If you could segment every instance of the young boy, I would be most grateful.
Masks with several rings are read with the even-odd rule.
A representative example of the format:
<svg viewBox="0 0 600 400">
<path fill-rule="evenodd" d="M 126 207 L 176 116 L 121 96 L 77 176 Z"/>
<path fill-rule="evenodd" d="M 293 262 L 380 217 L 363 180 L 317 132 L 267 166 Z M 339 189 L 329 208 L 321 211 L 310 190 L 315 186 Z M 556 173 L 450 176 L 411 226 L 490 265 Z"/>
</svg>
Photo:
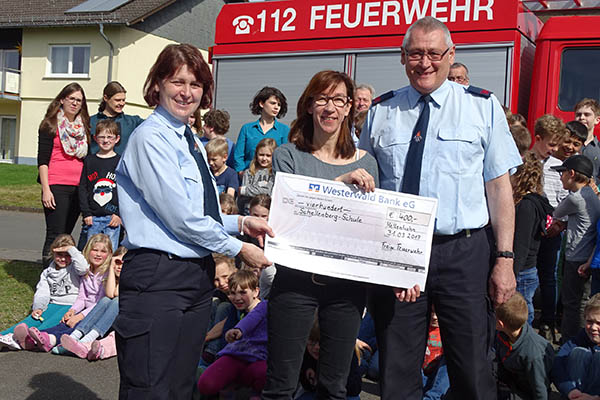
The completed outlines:
<svg viewBox="0 0 600 400">
<path fill-rule="evenodd" d="M 554 153 L 553 157 L 558 158 L 561 162 L 572 156 L 581 152 L 582 147 L 586 140 L 587 136 L 587 128 L 581 123 L 577 121 L 571 121 L 566 124 L 567 134 L 559 146 L 558 150 Z"/>
<path fill-rule="evenodd" d="M 561 238 L 560 234 L 566 226 L 565 222 L 556 219 L 548 230 L 547 234 L 540 242 L 537 260 L 537 267 L 542 305 L 541 310 L 540 333 L 549 340 L 555 338 L 555 318 L 557 295 L 556 273 L 557 269 L 557 255 L 561 246 Z M 550 168 L 561 164 L 560 160 L 551 156 L 556 150 L 566 135 L 566 130 L 563 121 L 552 115 L 546 114 L 536 120 L 534 126 L 535 141 L 532 150 L 536 156 L 544 165 L 543 171 L 544 177 L 543 188 L 544 194 L 548 199 L 551 206 L 555 208 L 566 195 L 562 188 L 558 174 L 554 173 Z"/>
<path fill-rule="evenodd" d="M 593 164 L 585 155 L 574 155 L 563 162 L 562 166 L 552 167 L 561 174 L 561 180 L 565 189 L 571 192 L 558 206 L 554 212 L 554 218 L 568 217 L 566 238 L 565 257 L 562 286 L 562 292 L 563 315 L 561 329 L 563 340 L 569 340 L 575 336 L 582 325 L 580 314 L 581 303 L 586 279 L 577 274 L 579 266 L 587 262 L 594 249 L 596 238 L 596 224 L 600 215 L 600 201 L 593 191 L 588 185 L 593 174 Z"/>
<path fill-rule="evenodd" d="M 574 108 L 575 114 L 575 119 L 587 127 L 587 135 L 582 152 L 582 154 L 587 156 L 593 163 L 594 167 L 594 174 L 596 185 L 600 182 L 598 177 L 600 165 L 600 143 L 594 135 L 594 129 L 600 122 L 600 105 L 597 100 L 589 98 L 584 98 L 577 103 Z"/>
<path fill-rule="evenodd" d="M 514 393 L 523 399 L 532 400 L 547 400 L 550 384 L 550 372 L 552 367 L 554 352 L 552 345 L 545 339 L 537 334 L 527 322 L 528 310 L 526 302 L 522 295 L 517 292 L 506 302 L 496 308 L 496 319 L 497 339 L 495 343 L 496 355 L 498 362 L 498 376 L 499 382 L 507 386 Z M 499 399 L 503 398 L 503 392 L 499 392 Z"/>
<path fill-rule="evenodd" d="M 532 139 L 529 131 L 524 125 L 517 124 L 509 127 L 514 141 L 522 158 L 525 153 L 531 146 Z"/>
<path fill-rule="evenodd" d="M 119 125 L 112 119 L 105 119 L 97 122 L 94 140 L 98 143 L 99 149 L 97 153 L 88 155 L 84 160 L 79 187 L 79 201 L 83 219 L 83 223 L 78 246 L 82 250 L 90 236 L 100 233 L 104 233 L 110 237 L 114 249 L 118 248 L 121 220 L 119 216 L 117 193 L 115 179 L 115 170 L 121 157 L 113 150 L 120 139 Z"/>
<path fill-rule="evenodd" d="M 221 137 L 215 137 L 208 142 L 205 147 L 208 159 L 208 163 L 213 174 L 216 178 L 218 193 L 226 193 L 234 196 L 239 186 L 239 181 L 237 173 L 233 169 L 226 165 L 228 148 L 227 141 Z"/>
<path fill-rule="evenodd" d="M 200 139 L 203 144 L 205 145 L 212 139 L 219 136 L 226 139 L 228 147 L 227 165 L 232 168 L 234 160 L 233 156 L 235 147 L 235 143 L 225 136 L 229 129 L 230 125 L 230 114 L 226 111 L 216 109 L 218 110 L 211 110 L 205 113 L 202 118 L 204 123 L 202 127 L 203 135 Z"/>
<path fill-rule="evenodd" d="M 552 380 L 562 395 L 571 399 L 600 399 L 600 294 L 596 294 L 588 302 L 584 311 L 585 325 L 584 329 L 580 330 L 577 336 L 564 344 L 560 349 L 554 361 L 552 372 Z"/>
</svg>

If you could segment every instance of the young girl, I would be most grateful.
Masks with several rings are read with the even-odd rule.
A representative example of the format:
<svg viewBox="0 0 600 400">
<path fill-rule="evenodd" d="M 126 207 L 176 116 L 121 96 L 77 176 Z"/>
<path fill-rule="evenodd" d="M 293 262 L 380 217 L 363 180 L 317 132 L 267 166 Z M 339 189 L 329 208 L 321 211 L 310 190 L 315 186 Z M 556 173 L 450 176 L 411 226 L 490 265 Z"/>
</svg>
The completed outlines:
<svg viewBox="0 0 600 400">
<path fill-rule="evenodd" d="M 274 175 L 272 169 L 272 156 L 273 152 L 277 146 L 277 142 L 271 138 L 264 138 L 258 144 L 255 151 L 254 157 L 248 169 L 244 171 L 242 178 L 242 183 L 239 190 L 238 208 L 243 211 L 245 215 L 250 214 L 246 208 L 252 197 L 261 194 L 266 194 L 270 196 L 274 182 Z"/>
<path fill-rule="evenodd" d="M 528 323 L 532 322 L 534 317 L 533 296 L 539 283 L 536 265 L 541 237 L 546 232 L 547 216 L 552 215 L 553 209 L 546 198 L 542 196 L 543 190 L 543 167 L 532 152 L 526 152 L 523 157 L 523 164 L 519 166 L 516 173 L 510 177 L 513 190 L 513 196 L 515 204 L 514 264 L 517 283 L 517 291 L 522 294 L 527 303 L 529 312 Z"/>
<path fill-rule="evenodd" d="M 253 269 L 259 278 L 260 298 L 263 300 L 267 299 L 270 292 L 272 283 L 275 277 L 277 271 L 275 265 L 273 264 L 263 269 Z M 267 220 L 268 220 L 271 203 L 271 197 L 265 194 L 261 194 L 256 196 L 250 201 L 249 206 L 250 215 Z M 257 245 L 259 244 L 255 239 L 253 243 Z"/>
<path fill-rule="evenodd" d="M 0 346 L 7 346 L 12 349 L 31 348 L 35 347 L 33 340 L 17 342 L 13 336 L 13 332 L 18 325 L 25 331 L 30 327 L 36 327 L 40 329 L 50 328 L 58 324 L 63 316 L 76 300 L 79 289 L 80 279 L 88 270 L 88 263 L 82 253 L 77 250 L 73 238 L 67 234 L 60 234 L 53 242 L 50 247 L 50 255 L 53 260 L 47 268 L 42 271 L 33 299 L 32 312 L 29 316 L 16 325 L 2 332 L 0 339 Z"/>
<path fill-rule="evenodd" d="M 233 274 L 229 280 L 230 297 L 236 309 L 248 313 L 243 318 L 234 328 L 227 331 L 225 337 L 228 343 L 218 354 L 219 358 L 204 371 L 198 382 L 198 389 L 202 395 L 215 395 L 232 383 L 236 383 L 251 387 L 255 393 L 250 399 L 258 399 L 266 380 L 267 338 L 267 302 L 261 302 L 259 298 L 258 280 L 251 270 L 240 270 Z"/>
<path fill-rule="evenodd" d="M 65 333 L 70 334 L 79 322 L 85 317 L 105 294 L 103 281 L 111 260 L 112 246 L 110 238 L 104 234 L 96 234 L 90 238 L 84 249 L 83 253 L 89 264 L 89 269 L 86 275 L 80 281 L 79 293 L 75 302 L 62 318 L 60 324 L 42 331 L 35 327 L 16 326 L 15 331 L 15 337 L 17 341 L 33 340 L 38 349 L 48 352 L 59 343 L 61 335 Z"/>
<path fill-rule="evenodd" d="M 101 337 L 109 330 L 119 312 L 118 295 L 119 279 L 123 263 L 123 257 L 127 251 L 126 247 L 121 246 L 113 254 L 106 280 L 104 281 L 106 297 L 102 298 L 87 316 L 79 323 L 74 331 L 70 335 L 64 334 L 61 337 L 61 344 L 63 348 L 81 358 L 95 359 L 90 353 L 92 342 Z M 107 347 L 114 348 L 115 345 Z M 114 335 L 112 341 L 114 343 Z"/>
<path fill-rule="evenodd" d="M 219 196 L 219 201 L 222 213 L 226 215 L 231 215 L 238 214 L 238 210 L 234 197 L 226 193 L 220 193 Z"/>
</svg>

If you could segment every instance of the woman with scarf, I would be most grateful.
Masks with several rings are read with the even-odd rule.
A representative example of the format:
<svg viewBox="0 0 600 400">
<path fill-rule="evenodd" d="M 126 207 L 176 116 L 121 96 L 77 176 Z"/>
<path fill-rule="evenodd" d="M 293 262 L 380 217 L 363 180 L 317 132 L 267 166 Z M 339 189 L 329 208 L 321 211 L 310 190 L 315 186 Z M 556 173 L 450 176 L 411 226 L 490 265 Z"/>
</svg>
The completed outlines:
<svg viewBox="0 0 600 400">
<path fill-rule="evenodd" d="M 39 175 L 38 181 L 42 186 L 42 199 L 46 222 L 46 236 L 42 254 L 44 265 L 50 263 L 49 252 L 50 245 L 58 235 L 64 233 L 71 234 L 80 212 L 78 197 L 78 187 L 83 166 L 83 159 L 87 154 L 90 141 L 90 124 L 85 95 L 81 86 L 76 83 L 70 83 L 62 89 L 48 107 L 46 114 L 39 127 L 38 151 L 37 155 Z"/>
</svg>

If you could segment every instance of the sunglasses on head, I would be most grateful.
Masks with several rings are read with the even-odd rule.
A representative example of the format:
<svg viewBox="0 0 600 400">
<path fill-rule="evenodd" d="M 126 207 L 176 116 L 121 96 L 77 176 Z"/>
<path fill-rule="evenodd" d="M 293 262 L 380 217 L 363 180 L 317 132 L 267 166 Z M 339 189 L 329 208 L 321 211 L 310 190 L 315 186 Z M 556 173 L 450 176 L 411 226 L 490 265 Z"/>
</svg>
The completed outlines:
<svg viewBox="0 0 600 400">
<path fill-rule="evenodd" d="M 116 265 L 121 266 L 123 264 L 123 260 L 119 259 L 114 259 L 115 266 Z"/>
</svg>

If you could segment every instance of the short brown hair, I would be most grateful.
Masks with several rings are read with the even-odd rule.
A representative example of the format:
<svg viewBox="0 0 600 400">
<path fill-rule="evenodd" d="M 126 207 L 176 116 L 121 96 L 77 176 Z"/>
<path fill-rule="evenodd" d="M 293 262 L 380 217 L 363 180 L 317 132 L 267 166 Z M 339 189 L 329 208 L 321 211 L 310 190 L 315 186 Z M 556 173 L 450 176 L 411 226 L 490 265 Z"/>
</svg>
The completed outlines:
<svg viewBox="0 0 600 400">
<path fill-rule="evenodd" d="M 120 255 L 125 255 L 128 251 L 128 249 L 124 246 L 120 246 L 114 251 L 113 256 L 113 257 L 122 256 Z"/>
<path fill-rule="evenodd" d="M 537 158 L 533 152 L 527 151 L 523 157 L 523 163 L 517 169 L 515 174 L 511 177 L 511 181 L 513 190 L 513 198 L 515 204 L 519 203 L 526 194 L 531 193 L 543 194 L 543 167 L 541 162 Z"/>
<path fill-rule="evenodd" d="M 255 196 L 250 200 L 249 205 L 249 210 L 253 207 L 258 205 L 270 210 L 271 202 L 271 197 L 267 194 L 260 194 Z"/>
<path fill-rule="evenodd" d="M 353 99 L 354 88 L 354 84 L 351 78 L 344 73 L 330 70 L 325 70 L 314 75 L 300 97 L 297 103 L 297 117 L 292 124 L 289 134 L 289 141 L 295 144 L 298 149 L 305 152 L 314 152 L 316 148 L 313 142 L 314 132 L 313 120 L 312 116 L 308 111 L 312 104 L 315 96 L 327 90 L 332 86 L 336 86 L 342 83 L 346 86 L 346 94 L 349 99 Z M 348 159 L 355 155 L 356 148 L 350 134 L 351 130 L 351 126 L 354 120 L 355 107 L 352 103 L 348 116 L 343 121 L 334 152 L 334 156 Z"/>
<path fill-rule="evenodd" d="M 209 127 L 214 129 L 215 133 L 221 135 L 225 135 L 228 131 L 230 127 L 230 116 L 228 112 L 224 110 L 215 109 L 207 112 L 203 115 L 202 119 L 205 125 Z"/>
<path fill-rule="evenodd" d="M 223 214 L 228 215 L 233 215 L 238 213 L 238 209 L 235 200 L 233 196 L 225 192 L 219 194 L 219 201 Z"/>
<path fill-rule="evenodd" d="M 573 178 L 576 183 L 582 183 L 586 184 L 586 185 L 590 183 L 591 178 L 590 178 L 583 174 L 577 171 L 573 170 L 572 171 L 574 172 L 574 176 Z"/>
<path fill-rule="evenodd" d="M 600 293 L 597 293 L 588 300 L 585 306 L 584 311 L 584 316 L 587 318 L 590 313 L 596 313 L 600 312 Z"/>
<path fill-rule="evenodd" d="M 257 276 L 252 270 L 246 269 L 240 269 L 230 276 L 228 282 L 228 286 L 230 290 L 234 290 L 236 288 L 255 290 L 259 287 L 259 281 Z"/>
<path fill-rule="evenodd" d="M 115 120 L 108 118 L 107 119 L 103 119 L 97 122 L 95 134 L 93 135 L 97 135 L 102 132 L 106 131 L 116 136 L 120 136 L 120 129 L 119 125 Z"/>
<path fill-rule="evenodd" d="M 517 113 L 510 113 L 510 115 L 507 115 L 507 122 L 510 127 L 518 125 L 524 126 L 524 128 L 527 124 L 526 120 L 521 114 Z"/>
<path fill-rule="evenodd" d="M 528 129 L 524 126 L 519 124 L 514 125 L 510 126 L 510 131 L 519 152 L 522 157 L 531 146 L 532 140 L 531 135 Z"/>
<path fill-rule="evenodd" d="M 203 93 L 200 105 L 201 109 L 210 107 L 212 100 L 213 86 L 214 86 L 212 74 L 200 51 L 195 47 L 189 44 L 170 44 L 165 47 L 159 55 L 156 61 L 152 67 L 145 82 L 143 91 L 145 100 L 150 107 L 155 107 L 160 103 L 159 94 L 156 88 L 162 81 L 171 77 L 184 65 L 194 74 L 196 78 L 203 86 Z"/>
<path fill-rule="evenodd" d="M 261 115 L 262 111 L 260 104 L 266 102 L 269 98 L 273 96 L 277 98 L 280 103 L 280 109 L 277 115 L 277 118 L 282 118 L 286 115 L 287 111 L 287 100 L 284 94 L 278 89 L 273 87 L 266 86 L 257 92 L 252 101 L 249 105 L 252 114 L 257 115 Z"/>
<path fill-rule="evenodd" d="M 507 328 L 514 331 L 522 327 L 527 322 L 528 314 L 528 310 L 526 301 L 520 293 L 515 292 L 511 298 L 504 303 L 496 307 L 496 316 L 498 320 L 502 321 Z"/>
<path fill-rule="evenodd" d="M 50 246 L 50 252 L 49 254 L 51 258 L 53 255 L 53 251 L 54 249 L 66 246 L 75 246 L 75 242 L 71 235 L 69 234 L 59 234 L 54 240 Z"/>
<path fill-rule="evenodd" d="M 600 116 L 600 104 L 597 100 L 590 98 L 584 98 L 581 100 L 575 105 L 574 109 L 575 113 L 579 108 L 584 107 L 590 107 L 596 117 Z"/>
<path fill-rule="evenodd" d="M 235 263 L 234 259 L 223 254 L 217 253 L 212 253 L 213 261 L 214 259 L 215 266 L 219 264 L 227 264 L 230 268 L 232 271 L 236 271 Z"/>
<path fill-rule="evenodd" d="M 545 114 L 537 119 L 535 122 L 534 129 L 535 135 L 539 136 L 543 139 L 549 138 L 553 138 L 561 140 L 565 137 L 567 133 L 565 123 L 559 118 L 553 115 L 549 114 Z"/>
<path fill-rule="evenodd" d="M 207 155 L 216 155 L 227 156 L 228 152 L 228 144 L 225 138 L 221 137 L 215 137 L 206 143 L 205 148 Z"/>
</svg>

